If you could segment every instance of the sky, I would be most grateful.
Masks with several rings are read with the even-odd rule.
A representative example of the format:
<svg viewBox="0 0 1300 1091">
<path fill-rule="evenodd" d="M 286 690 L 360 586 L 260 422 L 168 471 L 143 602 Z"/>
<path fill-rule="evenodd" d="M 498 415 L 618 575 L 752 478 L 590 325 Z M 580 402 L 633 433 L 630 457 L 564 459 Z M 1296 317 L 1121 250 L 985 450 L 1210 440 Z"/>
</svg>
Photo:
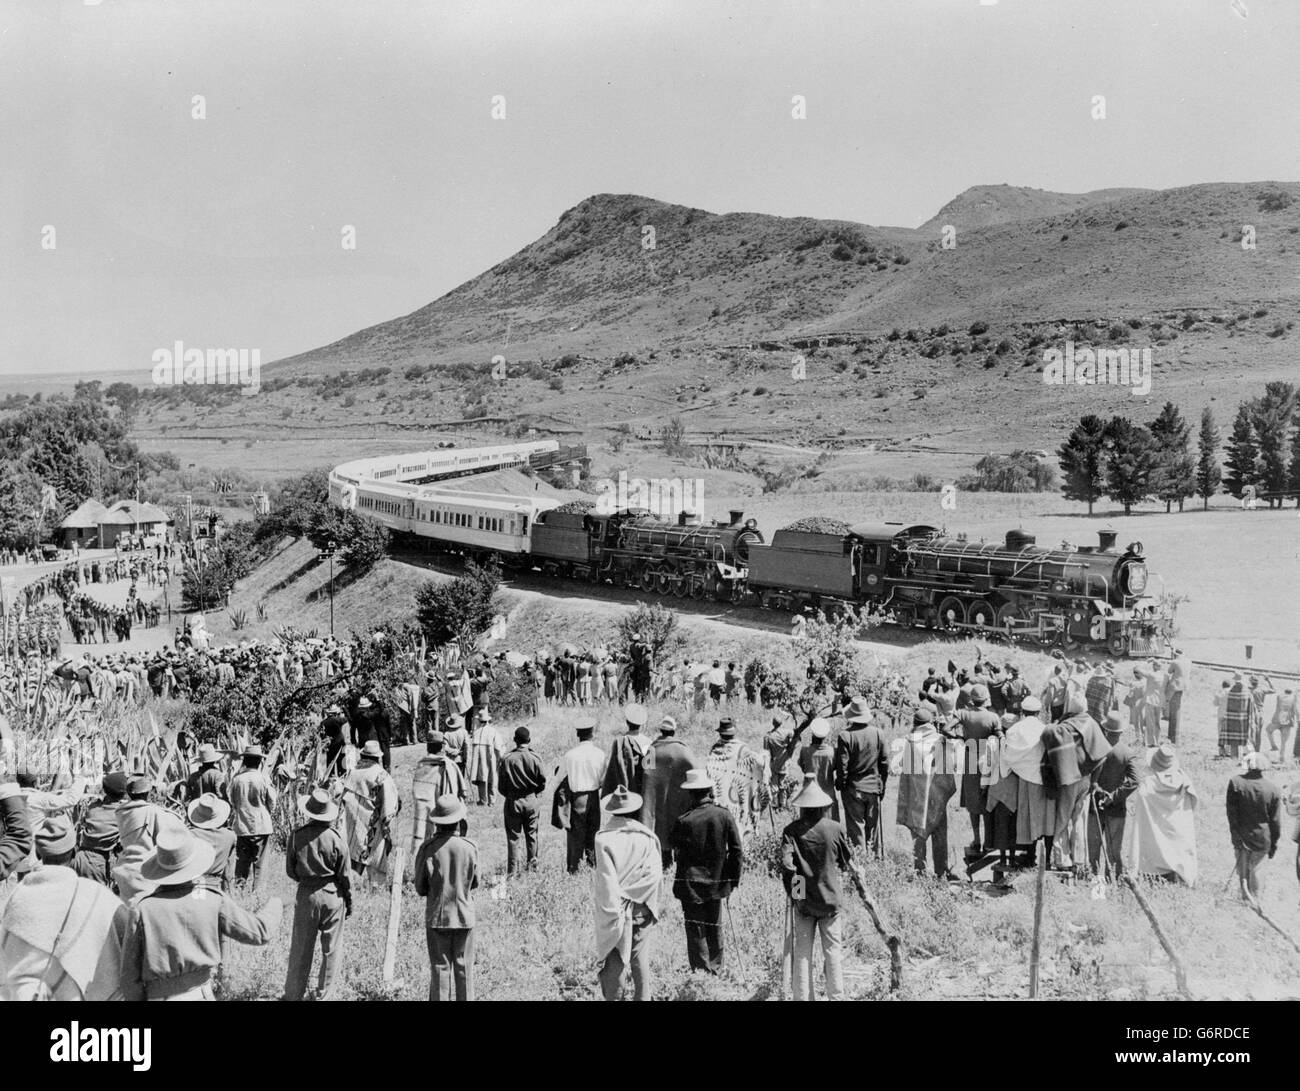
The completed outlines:
<svg viewBox="0 0 1300 1091">
<path fill-rule="evenodd" d="M 424 0 L 0 0 L 0 394 L 6 375 L 149 368 L 154 350 L 173 346 L 259 349 L 264 364 L 421 307 L 545 234 L 564 211 L 597 192 L 633 193 L 719 212 L 746 211 L 917 227 L 968 186 L 1003 183 L 1071 192 L 1118 186 L 1162 188 L 1210 181 L 1300 180 L 1300 4 L 1293 0 L 1179 0 Z M 1093 118 L 1093 95 L 1106 96 L 1106 118 Z M 806 118 L 792 118 L 794 95 L 806 100 Z M 493 118 L 494 96 L 504 96 L 505 118 Z"/>
</svg>

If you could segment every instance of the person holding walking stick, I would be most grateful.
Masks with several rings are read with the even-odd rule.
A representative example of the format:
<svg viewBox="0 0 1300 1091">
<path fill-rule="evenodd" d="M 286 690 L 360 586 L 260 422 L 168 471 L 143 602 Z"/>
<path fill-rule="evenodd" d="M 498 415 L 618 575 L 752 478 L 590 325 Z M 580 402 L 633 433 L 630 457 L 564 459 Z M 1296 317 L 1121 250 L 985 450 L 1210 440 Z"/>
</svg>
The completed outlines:
<svg viewBox="0 0 1300 1091">
<path fill-rule="evenodd" d="M 782 874 L 789 900 L 787 918 L 785 965 L 790 969 L 791 998 L 797 1001 L 814 1000 L 812 961 L 814 935 L 820 935 L 824 961 L 827 1000 L 844 1000 L 844 984 L 842 963 L 843 935 L 840 911 L 844 898 L 839 871 L 853 868 L 851 845 L 844 827 L 827 814 L 833 799 L 817 782 L 816 773 L 807 773 L 802 789 L 791 802 L 800 814 L 782 833 L 781 850 Z"/>
</svg>

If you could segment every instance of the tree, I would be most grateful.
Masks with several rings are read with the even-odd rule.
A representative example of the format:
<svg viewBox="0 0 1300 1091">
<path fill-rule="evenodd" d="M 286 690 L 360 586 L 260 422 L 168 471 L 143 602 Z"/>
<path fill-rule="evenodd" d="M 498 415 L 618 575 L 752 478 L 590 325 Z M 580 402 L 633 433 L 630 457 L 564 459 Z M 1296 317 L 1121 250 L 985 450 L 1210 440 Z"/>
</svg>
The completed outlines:
<svg viewBox="0 0 1300 1091">
<path fill-rule="evenodd" d="M 685 454 L 688 449 L 685 443 L 686 429 L 684 424 L 680 417 L 675 416 L 670 419 L 660 431 L 660 441 L 664 452 L 673 457 L 679 457 Z"/>
<path fill-rule="evenodd" d="M 1084 416 L 1057 452 L 1064 477 L 1061 490 L 1065 498 L 1088 503 L 1088 514 L 1092 516 L 1095 501 L 1103 496 L 1105 491 L 1105 455 L 1106 423 L 1098 416 L 1091 414 Z"/>
<path fill-rule="evenodd" d="M 1196 486 L 1196 464 L 1190 450 L 1190 428 L 1173 402 L 1166 402 L 1160 414 L 1149 427 L 1156 449 L 1157 466 L 1153 481 L 1155 495 L 1166 502 L 1166 513 L 1176 501 L 1181 512 L 1186 498 L 1194 494 Z"/>
<path fill-rule="evenodd" d="M 0 546 L 21 549 L 31 548 L 38 542 L 42 496 L 42 482 L 25 463 L 5 460 L 0 462 Z"/>
<path fill-rule="evenodd" d="M 415 596 L 417 620 L 432 649 L 456 643 L 464 658 L 469 656 L 482 635 L 490 629 L 499 607 L 500 570 L 494 562 L 483 566 L 468 559 L 465 575 L 444 583 L 428 581 L 418 589 Z"/>
<path fill-rule="evenodd" d="M 1290 490 L 1300 491 L 1300 421 L 1298 421 L 1291 437 L 1289 478 L 1288 485 Z M 1297 497 L 1297 506 L 1300 507 L 1300 497 Z"/>
<path fill-rule="evenodd" d="M 124 382 L 114 382 L 104 392 L 105 401 L 116 406 L 124 418 L 129 422 L 133 421 L 142 396 L 138 388 L 132 384 Z"/>
<path fill-rule="evenodd" d="M 655 664 L 663 664 L 670 661 L 685 646 L 686 640 L 680 631 L 678 615 L 675 611 L 658 602 L 649 604 L 638 602 L 637 607 L 621 616 L 616 623 L 616 646 L 626 654 L 630 648 L 635 634 L 640 633 L 646 643 L 650 646 Z"/>
<path fill-rule="evenodd" d="M 1203 509 L 1208 511 L 1208 499 L 1219 491 L 1222 475 L 1218 459 L 1220 436 L 1211 409 L 1207 406 L 1202 413 L 1199 437 L 1199 458 L 1196 471 L 1196 484 L 1197 494 L 1203 498 Z"/>
<path fill-rule="evenodd" d="M 1266 385 L 1264 395 L 1251 404 L 1252 420 L 1257 442 L 1258 458 L 1257 466 L 1260 485 L 1269 492 L 1284 491 L 1288 481 L 1287 453 L 1287 441 L 1296 405 L 1296 390 L 1293 384 L 1282 382 L 1271 382 Z"/>
<path fill-rule="evenodd" d="M 1229 471 L 1225 479 L 1225 485 L 1229 493 L 1237 499 L 1241 499 L 1245 486 L 1256 484 L 1258 453 L 1250 404 L 1244 401 L 1239 406 L 1228 443 L 1225 463 Z"/>
<path fill-rule="evenodd" d="M 288 536 L 298 538 L 307 536 L 313 520 L 319 511 L 329 505 L 329 491 L 328 470 L 314 470 L 288 481 L 272 496 L 270 513 L 258 521 L 258 539 L 277 538 Z"/>
<path fill-rule="evenodd" d="M 1110 499 L 1123 504 L 1126 516 L 1131 514 L 1132 505 L 1152 495 L 1152 479 L 1156 471 L 1157 461 L 1155 443 L 1146 427 L 1135 425 L 1125 417 L 1114 417 L 1107 427 L 1107 494 Z"/>
<path fill-rule="evenodd" d="M 318 550 L 328 551 L 332 542 L 337 546 L 344 563 L 353 577 L 359 576 L 371 570 L 385 556 L 391 536 L 389 530 L 381 524 L 350 511 L 333 506 L 327 502 L 316 507 L 309 517 L 307 537 Z"/>
</svg>

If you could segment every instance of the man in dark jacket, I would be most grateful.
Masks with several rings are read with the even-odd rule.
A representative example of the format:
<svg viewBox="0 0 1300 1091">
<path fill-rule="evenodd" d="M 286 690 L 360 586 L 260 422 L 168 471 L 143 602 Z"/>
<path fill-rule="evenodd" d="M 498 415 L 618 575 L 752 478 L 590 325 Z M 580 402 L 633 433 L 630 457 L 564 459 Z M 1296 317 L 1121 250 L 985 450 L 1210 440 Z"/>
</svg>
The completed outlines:
<svg viewBox="0 0 1300 1091">
<path fill-rule="evenodd" d="M 1230 779 L 1225 800 L 1230 835 L 1236 858 L 1236 872 L 1243 900 L 1253 903 L 1258 901 L 1262 892 L 1262 881 L 1257 871 L 1266 856 L 1272 859 L 1281 837 L 1281 795 L 1277 787 L 1262 774 L 1268 765 L 1268 758 L 1260 752 L 1252 752 L 1246 756 L 1244 771 Z"/>
<path fill-rule="evenodd" d="M 846 712 L 846 729 L 837 740 L 834 759 L 834 786 L 841 796 L 844 820 L 850 842 L 865 851 L 869 841 L 876 846 L 879 823 L 879 809 L 889 771 L 888 758 L 883 732 L 873 724 L 873 714 L 865 698 L 855 697 Z"/>
<path fill-rule="evenodd" d="M 682 902 L 690 968 L 717 975 L 723 963 L 722 908 L 724 901 L 739 884 L 743 860 L 742 846 L 738 827 L 730 811 L 712 801 L 713 784 L 703 769 L 691 769 L 682 787 L 690 793 L 692 805 L 676 822 L 670 837 L 671 847 L 678 864 L 672 893 Z"/>
<path fill-rule="evenodd" d="M 16 783 L 0 783 L 0 882 L 4 882 L 29 856 L 34 846 L 33 833 L 24 796 Z"/>
<path fill-rule="evenodd" d="M 602 796 L 611 794 L 621 785 L 634 794 L 642 795 L 644 786 L 644 761 L 651 742 L 641 734 L 641 729 L 647 721 L 648 715 L 645 708 L 636 702 L 626 706 L 624 713 L 626 728 L 626 734 L 614 738 L 602 783 Z"/>
<path fill-rule="evenodd" d="M 677 725 L 674 717 L 664 716 L 660 728 L 661 735 L 651 746 L 645 758 L 644 773 L 644 802 L 640 820 L 654 832 L 660 841 L 663 866 L 667 867 L 672 862 L 671 835 L 677 820 L 690 804 L 689 794 L 682 787 L 688 772 L 699 764 L 687 746 L 676 737 Z"/>
<path fill-rule="evenodd" d="M 991 839 L 987 806 L 987 788 L 981 784 L 980 757 L 990 737 L 1001 734 L 1001 719 L 989 709 L 989 690 L 981 683 L 971 685 L 966 706 L 957 710 L 950 725 L 940 729 L 945 736 L 963 740 L 965 744 L 961 769 L 960 799 L 962 808 L 968 812 L 974 841 L 968 851 L 973 854 L 980 854 L 986 841 Z M 981 838 L 981 823 L 987 838 Z"/>
<path fill-rule="evenodd" d="M 342 960 L 344 920 L 352 913 L 349 855 L 342 836 L 332 825 L 337 816 L 337 805 L 326 789 L 317 788 L 301 801 L 300 808 L 304 823 L 292 833 L 286 849 L 286 871 L 289 878 L 298 883 L 284 994 L 284 1000 L 302 1001 L 308 983 L 316 941 L 319 935 L 321 954 L 316 996 L 320 1001 L 333 999 L 336 976 Z"/>
<path fill-rule="evenodd" d="M 127 796 L 128 778 L 124 772 L 114 771 L 103 777 L 101 798 L 91 803 L 78 824 L 78 849 L 74 856 L 72 866 L 79 876 L 97 881 L 105 886 L 112 886 L 112 869 L 120 847 L 120 839 L 117 814 Z"/>
<path fill-rule="evenodd" d="M 514 732 L 515 748 L 500 758 L 498 765 L 499 786 L 504 799 L 504 819 L 508 851 L 508 873 L 515 874 L 521 872 L 525 865 L 520 853 L 520 839 L 526 843 L 526 865 L 530 870 L 537 866 L 539 817 L 538 812 L 540 794 L 546 787 L 546 775 L 537 754 L 530 747 L 530 730 L 521 725 Z"/>
<path fill-rule="evenodd" d="M 1118 712 L 1108 712 L 1103 723 L 1103 730 L 1111 749 L 1092 773 L 1091 784 L 1093 808 L 1089 816 L 1088 829 L 1089 864 L 1095 874 L 1103 871 L 1102 848 L 1105 847 L 1105 870 L 1118 877 L 1121 866 L 1121 850 L 1125 825 L 1125 808 L 1127 799 L 1137 787 L 1141 777 L 1138 754 L 1133 742 L 1122 741 L 1123 721 Z"/>
</svg>

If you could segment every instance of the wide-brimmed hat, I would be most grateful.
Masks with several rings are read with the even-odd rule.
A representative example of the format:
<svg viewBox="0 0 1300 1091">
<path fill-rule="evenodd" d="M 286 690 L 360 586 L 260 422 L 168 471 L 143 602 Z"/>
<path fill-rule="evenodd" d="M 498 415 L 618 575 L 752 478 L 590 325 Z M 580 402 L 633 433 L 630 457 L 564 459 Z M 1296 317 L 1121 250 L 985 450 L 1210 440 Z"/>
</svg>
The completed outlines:
<svg viewBox="0 0 1300 1091">
<path fill-rule="evenodd" d="M 620 785 L 602 801 L 602 810 L 613 815 L 633 813 L 640 810 L 643 804 L 642 795 L 629 791 L 625 785 Z"/>
<path fill-rule="evenodd" d="M 919 726 L 933 723 L 934 719 L 934 714 L 929 708 L 922 706 L 913 711 L 913 726 Z"/>
<path fill-rule="evenodd" d="M 871 723 L 873 719 L 873 713 L 865 697 L 854 697 L 845 713 L 845 719 L 847 723 Z"/>
<path fill-rule="evenodd" d="M 198 761 L 202 764 L 211 764 L 220 761 L 220 756 L 214 745 L 207 743 L 202 743 L 198 749 Z"/>
<path fill-rule="evenodd" d="M 467 815 L 467 806 L 455 795 L 450 793 L 439 797 L 429 819 L 436 825 L 453 825 L 461 821 Z"/>
<path fill-rule="evenodd" d="M 324 711 L 324 715 L 328 716 L 335 715 L 344 715 L 344 711 L 340 705 L 335 703 L 328 706 Z"/>
<path fill-rule="evenodd" d="M 791 801 L 791 806 L 802 808 L 819 808 L 831 806 L 833 801 L 829 794 L 820 786 L 815 772 L 805 773 L 803 786 Z"/>
<path fill-rule="evenodd" d="M 492 718 L 491 714 L 488 709 L 484 708 L 478 711 L 475 718 L 477 723 L 481 724 L 492 723 Z"/>
<path fill-rule="evenodd" d="M 361 758 L 374 759 L 378 760 L 382 759 L 383 753 L 380 743 L 374 739 L 369 739 L 363 745 L 360 752 Z"/>
<path fill-rule="evenodd" d="M 359 699 L 356 707 L 359 709 L 373 707 L 373 704 L 368 697 L 364 696 Z"/>
<path fill-rule="evenodd" d="M 231 805 L 214 793 L 205 793 L 190 803 L 187 808 L 187 815 L 192 825 L 198 828 L 212 830 L 223 826 L 231 811 Z"/>
<path fill-rule="evenodd" d="M 1021 710 L 1026 713 L 1033 714 L 1041 711 L 1042 707 L 1041 700 L 1037 697 L 1031 695 L 1023 698 L 1021 702 Z"/>
<path fill-rule="evenodd" d="M 1267 754 L 1257 751 L 1251 751 L 1245 755 L 1243 764 L 1246 771 L 1267 771 L 1270 767 L 1270 760 Z"/>
<path fill-rule="evenodd" d="M 580 724 L 576 726 L 575 730 L 579 737 L 589 737 L 596 731 L 596 724 Z"/>
<path fill-rule="evenodd" d="M 736 732 L 734 721 L 730 718 L 722 718 L 719 722 L 717 730 L 719 735 L 723 738 L 731 738 L 735 736 Z"/>
<path fill-rule="evenodd" d="M 1163 773 L 1173 768 L 1178 760 L 1174 747 L 1168 743 L 1164 743 L 1154 749 L 1149 756 L 1148 765 L 1151 772 L 1156 773 Z"/>
<path fill-rule="evenodd" d="M 115 771 L 107 774 L 102 781 L 102 788 L 105 793 L 114 796 L 123 796 L 127 794 L 129 782 L 127 774 L 122 771 Z"/>
<path fill-rule="evenodd" d="M 661 721 L 660 728 L 661 732 L 669 734 L 675 734 L 678 728 L 675 718 L 669 715 L 665 715 Z"/>
<path fill-rule="evenodd" d="M 331 823 L 338 815 L 338 805 L 326 789 L 318 787 L 308 794 L 298 798 L 298 805 L 305 818 L 311 822 Z"/>
<path fill-rule="evenodd" d="M 265 757 L 261 745 L 253 744 L 245 747 L 242 753 L 242 757 L 254 757 L 258 758 Z"/>
<path fill-rule="evenodd" d="M 1122 734 L 1123 730 L 1123 722 L 1119 713 L 1115 712 L 1109 712 L 1106 717 L 1102 727 L 1105 734 L 1109 736 Z"/>
<path fill-rule="evenodd" d="M 646 709 L 640 703 L 633 703 L 627 705 L 624 710 L 624 718 L 627 723 L 639 726 L 643 726 L 647 722 L 648 716 Z"/>
<path fill-rule="evenodd" d="M 50 815 L 34 830 L 34 845 L 37 856 L 42 860 L 63 855 L 72 851 L 76 844 L 75 832 L 71 821 L 66 815 Z"/>
<path fill-rule="evenodd" d="M 180 885 L 191 881 L 204 874 L 212 864 L 215 854 L 214 846 L 208 842 L 197 838 L 191 830 L 174 820 L 164 820 L 159 826 L 154 850 L 140 863 L 140 878 L 161 886 Z"/>
<path fill-rule="evenodd" d="M 979 706 L 987 704 L 989 700 L 989 692 L 986 686 L 982 684 L 976 684 L 971 687 L 968 697 L 970 703 Z"/>
<path fill-rule="evenodd" d="M 829 722 L 819 717 L 812 720 L 810 724 L 810 730 L 813 737 L 819 739 L 825 739 L 830 734 L 830 726 Z"/>
<path fill-rule="evenodd" d="M 714 788 L 714 784 L 704 769 L 693 768 L 688 770 L 681 786 L 684 790 L 710 790 Z"/>
</svg>

